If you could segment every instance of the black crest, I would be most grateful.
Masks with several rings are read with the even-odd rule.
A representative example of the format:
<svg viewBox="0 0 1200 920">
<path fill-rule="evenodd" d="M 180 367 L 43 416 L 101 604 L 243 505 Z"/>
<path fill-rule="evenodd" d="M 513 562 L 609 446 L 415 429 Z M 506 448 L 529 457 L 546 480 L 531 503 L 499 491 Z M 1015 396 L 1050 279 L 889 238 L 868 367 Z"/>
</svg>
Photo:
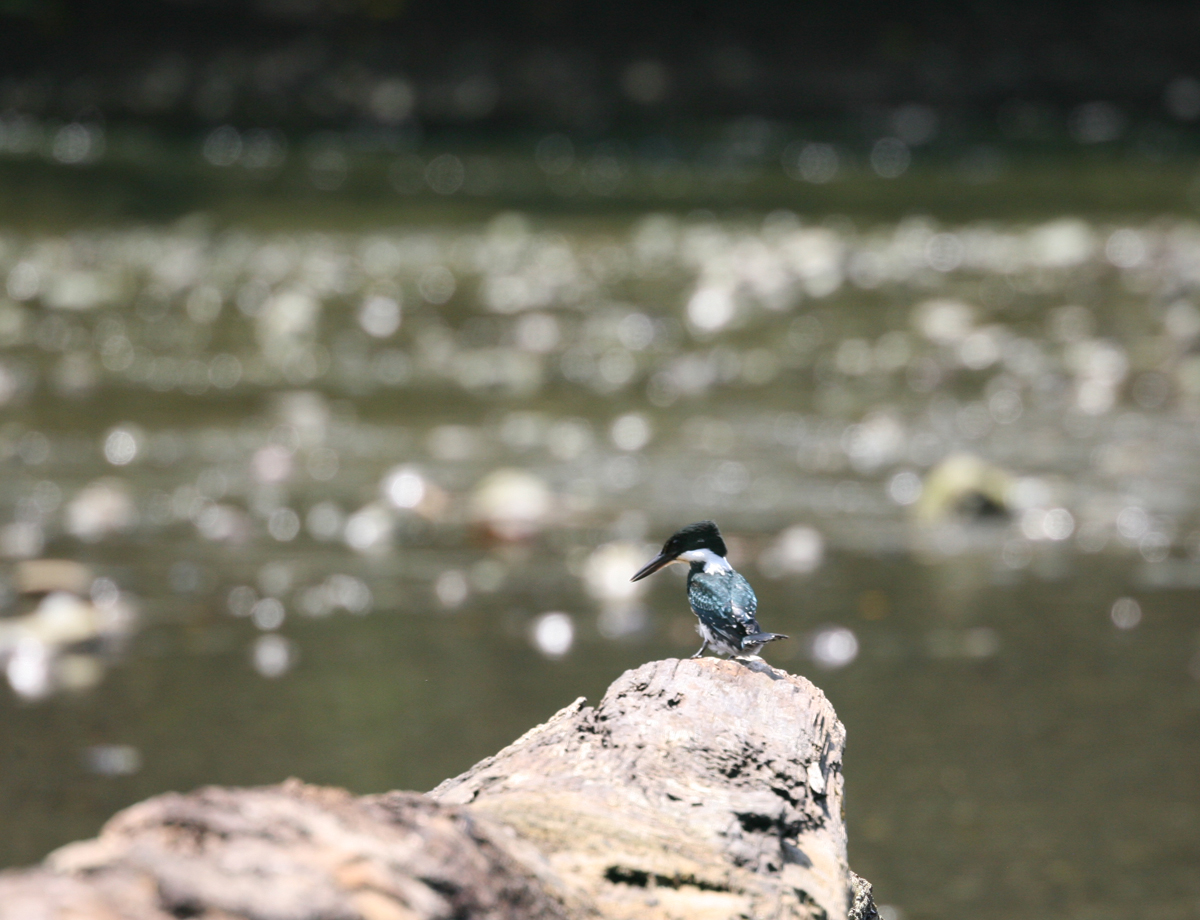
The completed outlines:
<svg viewBox="0 0 1200 920">
<path fill-rule="evenodd" d="M 707 549 L 722 557 L 727 556 L 727 549 L 716 524 L 712 521 L 701 521 L 682 528 L 666 541 L 663 548 L 663 554 L 675 557 L 690 550 Z"/>
</svg>

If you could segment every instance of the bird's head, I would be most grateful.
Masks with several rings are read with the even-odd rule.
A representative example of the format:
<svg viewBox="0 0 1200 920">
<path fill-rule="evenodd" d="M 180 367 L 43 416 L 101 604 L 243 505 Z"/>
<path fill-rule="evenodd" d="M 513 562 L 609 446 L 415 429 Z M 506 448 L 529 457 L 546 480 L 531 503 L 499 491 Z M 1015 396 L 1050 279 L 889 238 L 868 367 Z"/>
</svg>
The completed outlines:
<svg viewBox="0 0 1200 920">
<path fill-rule="evenodd" d="M 723 559 L 727 554 L 727 549 L 716 524 L 712 521 L 700 521 L 686 526 L 675 533 L 666 541 L 660 553 L 632 577 L 631 581 L 637 581 L 672 563 L 681 561 L 692 562 L 702 558 L 702 552 L 706 551 Z"/>
</svg>

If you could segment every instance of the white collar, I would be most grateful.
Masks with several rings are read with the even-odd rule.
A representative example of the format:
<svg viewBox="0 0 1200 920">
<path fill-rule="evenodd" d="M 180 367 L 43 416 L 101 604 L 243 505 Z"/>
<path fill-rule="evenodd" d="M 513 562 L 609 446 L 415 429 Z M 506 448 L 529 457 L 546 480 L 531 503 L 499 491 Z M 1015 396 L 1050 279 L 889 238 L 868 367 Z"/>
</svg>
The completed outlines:
<svg viewBox="0 0 1200 920">
<path fill-rule="evenodd" d="M 726 558 L 717 554 L 711 550 L 704 548 L 688 551 L 680 554 L 678 558 L 683 561 L 690 563 L 704 563 L 704 574 L 716 574 L 733 572 L 733 570 Z"/>
</svg>

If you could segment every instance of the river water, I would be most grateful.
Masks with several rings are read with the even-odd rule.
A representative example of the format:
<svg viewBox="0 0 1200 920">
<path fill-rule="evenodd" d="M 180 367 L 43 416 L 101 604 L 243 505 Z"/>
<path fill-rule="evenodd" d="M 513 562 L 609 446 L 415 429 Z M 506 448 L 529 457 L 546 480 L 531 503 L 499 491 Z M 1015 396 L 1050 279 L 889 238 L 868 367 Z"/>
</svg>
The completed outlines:
<svg viewBox="0 0 1200 920">
<path fill-rule="evenodd" d="M 16 220 L 0 237 L 0 554 L 3 558 L 0 720 L 0 863 L 18 866 L 97 829 L 114 810 L 158 791 L 300 778 L 362 791 L 428 788 L 494 751 L 581 694 L 595 700 L 621 671 L 655 658 L 690 655 L 698 645 L 678 570 L 632 586 L 627 579 L 679 525 L 712 517 L 759 595 L 761 625 L 793 636 L 765 650 L 771 663 L 810 676 L 830 697 L 848 729 L 847 794 L 852 866 L 872 881 L 889 917 L 1192 917 L 1200 907 L 1200 349 L 1200 222 L 1133 209 L 1047 208 L 1016 175 L 992 218 L 926 217 L 912 202 L 871 212 L 861 183 L 816 208 L 688 206 L 689 190 L 664 173 L 662 201 L 606 209 L 571 204 L 622 176 L 606 161 L 550 173 L 555 204 L 446 204 L 477 167 L 431 160 L 392 168 L 395 189 L 419 166 L 433 191 L 299 217 L 285 206 L 251 215 L 232 206 L 165 219 Z M 346 161 L 314 161 L 311 181 L 334 194 Z"/>
</svg>

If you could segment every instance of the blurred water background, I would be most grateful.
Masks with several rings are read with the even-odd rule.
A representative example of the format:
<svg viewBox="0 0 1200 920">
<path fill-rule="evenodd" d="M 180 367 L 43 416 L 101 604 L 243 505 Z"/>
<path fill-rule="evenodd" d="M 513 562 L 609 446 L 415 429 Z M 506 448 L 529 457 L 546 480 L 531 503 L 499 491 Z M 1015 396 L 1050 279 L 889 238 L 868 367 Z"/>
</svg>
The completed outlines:
<svg viewBox="0 0 1200 920">
<path fill-rule="evenodd" d="M 364 791 L 428 788 L 494 751 L 581 694 L 595 700 L 621 671 L 653 658 L 690 655 L 698 644 L 679 578 L 627 579 L 680 524 L 713 517 L 759 595 L 762 626 L 795 637 L 766 650 L 771 663 L 809 676 L 828 693 L 848 729 L 847 796 L 852 866 L 874 883 L 887 917 L 1197 917 L 1200 904 L 1200 223 L 1196 160 L 1200 81 L 1168 68 L 1146 107 L 1098 96 L 1067 105 L 1015 95 L 963 116 L 928 102 L 873 103 L 853 118 L 737 113 L 678 123 L 613 117 L 582 82 L 558 122 L 486 130 L 486 119 L 508 98 L 498 65 L 442 82 L 310 61 L 311 43 L 288 57 L 157 58 L 118 81 L 10 77 L 0 91 L 0 558 L 0 864 L 21 865 L 96 829 L 114 810 L 161 790 L 302 779 Z M 612 78 L 624 104 L 650 112 L 690 75 L 658 58 L 633 56 Z M 234 104 L 294 71 L 312 82 L 301 116 Z M 717 47 L 714 68 L 730 94 L 764 70 L 748 51 Z"/>
</svg>

